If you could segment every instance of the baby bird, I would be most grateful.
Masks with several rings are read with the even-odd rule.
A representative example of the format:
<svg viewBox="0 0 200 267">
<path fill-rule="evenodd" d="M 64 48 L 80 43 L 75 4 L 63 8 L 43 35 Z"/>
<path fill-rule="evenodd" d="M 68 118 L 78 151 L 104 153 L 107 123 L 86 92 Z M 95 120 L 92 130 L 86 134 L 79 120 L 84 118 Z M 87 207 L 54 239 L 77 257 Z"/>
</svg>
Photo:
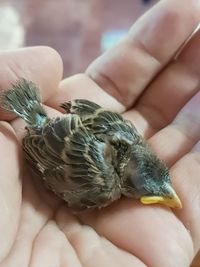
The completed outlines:
<svg viewBox="0 0 200 267">
<path fill-rule="evenodd" d="M 131 198 L 138 199 L 144 204 L 161 203 L 173 208 L 181 208 L 181 202 L 174 190 L 170 181 L 169 172 L 167 167 L 151 150 L 147 143 L 139 134 L 134 126 L 120 115 L 104 109 L 98 105 L 88 100 L 79 99 L 63 103 L 61 106 L 67 114 L 64 116 L 51 119 L 48 116 L 42 105 L 38 89 L 35 84 L 22 78 L 10 89 L 3 94 L 2 99 L 2 105 L 7 110 L 13 112 L 26 121 L 28 125 L 26 128 L 27 133 L 23 140 L 22 144 L 25 157 L 34 170 L 38 172 L 45 185 L 59 197 L 68 203 L 69 207 L 75 210 L 82 210 L 90 208 L 99 208 L 107 206 L 118 199 L 123 195 Z"/>
</svg>

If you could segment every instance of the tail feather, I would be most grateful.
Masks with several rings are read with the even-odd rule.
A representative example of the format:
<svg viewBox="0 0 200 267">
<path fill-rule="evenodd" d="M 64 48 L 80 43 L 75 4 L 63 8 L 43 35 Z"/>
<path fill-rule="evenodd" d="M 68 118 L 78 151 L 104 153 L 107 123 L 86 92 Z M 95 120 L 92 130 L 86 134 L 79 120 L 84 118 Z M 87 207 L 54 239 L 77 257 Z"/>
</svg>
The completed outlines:
<svg viewBox="0 0 200 267">
<path fill-rule="evenodd" d="M 32 127 L 38 128 L 42 126 L 46 120 L 47 119 L 47 115 L 42 105 L 41 100 L 38 89 L 34 83 L 25 79 L 21 79 L 8 90 L 3 93 L 1 100 L 3 108 L 9 111 L 14 113 L 23 119 Z"/>
</svg>

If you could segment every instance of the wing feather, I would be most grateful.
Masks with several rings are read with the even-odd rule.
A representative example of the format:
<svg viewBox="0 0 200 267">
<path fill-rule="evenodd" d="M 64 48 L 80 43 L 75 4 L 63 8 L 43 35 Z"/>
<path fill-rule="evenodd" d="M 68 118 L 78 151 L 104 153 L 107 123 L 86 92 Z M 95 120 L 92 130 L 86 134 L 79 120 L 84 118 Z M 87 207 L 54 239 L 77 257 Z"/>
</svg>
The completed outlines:
<svg viewBox="0 0 200 267">
<path fill-rule="evenodd" d="M 63 118 L 58 118 L 44 126 L 43 131 L 37 134 L 28 135 L 24 138 L 23 147 L 28 160 L 35 168 L 39 169 L 47 187 L 48 187 L 67 202 L 71 206 L 75 208 L 98 207 L 107 205 L 120 196 L 118 185 L 119 183 L 119 178 L 112 164 L 112 149 L 110 145 L 97 139 L 93 132 L 83 126 L 78 116 L 74 114 L 70 114 Z"/>
</svg>

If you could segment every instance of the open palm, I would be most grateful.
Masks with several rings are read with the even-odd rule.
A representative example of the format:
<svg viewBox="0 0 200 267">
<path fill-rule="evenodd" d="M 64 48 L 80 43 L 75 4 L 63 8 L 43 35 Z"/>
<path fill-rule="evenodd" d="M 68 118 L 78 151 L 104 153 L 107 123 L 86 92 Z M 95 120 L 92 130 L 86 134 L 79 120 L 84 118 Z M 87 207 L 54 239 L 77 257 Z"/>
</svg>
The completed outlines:
<svg viewBox="0 0 200 267">
<path fill-rule="evenodd" d="M 0 215 L 0 267 L 62 267 L 66 266 L 75 267 L 81 266 L 88 267 L 116 266 L 153 267 L 188 267 L 200 247 L 200 181 L 199 177 L 200 167 L 200 93 L 198 93 L 200 80 L 200 54 L 199 50 L 200 34 L 196 34 L 181 51 L 175 60 L 173 56 L 194 29 L 199 19 L 200 7 L 197 1 L 190 1 L 190 7 L 187 0 L 163 0 L 134 25 L 125 39 L 90 65 L 85 74 L 79 74 L 60 82 L 62 71 L 62 63 L 58 54 L 53 49 L 41 47 L 24 49 L 0 54 L 1 61 L 0 72 L 0 85 L 3 90 L 20 77 L 30 79 L 39 85 L 49 114 L 54 117 L 59 114 L 59 103 L 76 98 L 88 98 L 109 109 L 119 112 L 134 123 L 138 130 L 143 134 L 159 157 L 166 161 L 169 166 L 174 186 L 183 203 L 183 210 L 171 210 L 160 205 L 145 206 L 134 200 L 124 198 L 110 206 L 101 210 L 73 215 L 64 203 L 46 190 L 29 170 L 25 170 L 18 140 L 24 135 L 24 123 L 19 119 L 15 119 L 1 111 L 0 136 Z"/>
</svg>

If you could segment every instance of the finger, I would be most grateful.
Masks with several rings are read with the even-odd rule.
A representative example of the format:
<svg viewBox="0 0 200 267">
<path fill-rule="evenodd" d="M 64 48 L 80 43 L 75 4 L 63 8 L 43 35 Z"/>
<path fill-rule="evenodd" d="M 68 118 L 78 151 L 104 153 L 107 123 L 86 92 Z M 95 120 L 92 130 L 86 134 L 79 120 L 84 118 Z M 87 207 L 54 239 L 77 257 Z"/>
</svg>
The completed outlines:
<svg viewBox="0 0 200 267">
<path fill-rule="evenodd" d="M 21 78 L 25 78 L 32 81 L 38 85 L 41 91 L 42 97 L 44 101 L 52 95 L 53 95 L 58 88 L 58 84 L 60 81 L 62 74 L 62 63 L 60 57 L 56 51 L 51 48 L 47 47 L 33 47 L 29 48 L 20 49 L 15 51 L 3 52 L 0 53 L 0 59 L 1 63 L 0 68 L 0 90 L 5 90 Z M 11 116 L 1 110 L 0 114 L 0 118 L 4 120 L 9 119 Z"/>
<path fill-rule="evenodd" d="M 20 218 L 21 192 L 21 180 L 22 174 L 21 165 L 20 152 L 17 140 L 15 134 L 10 125 L 5 122 L 0 122 L 0 144 L 1 148 L 0 153 L 0 212 L 1 216 L 0 223 L 0 262 L 7 256 L 13 244 L 17 231 Z"/>
<path fill-rule="evenodd" d="M 80 215 L 82 222 L 88 224 L 94 228 L 99 235 L 103 236 L 119 247 L 131 253 L 144 262 L 148 266 L 161 267 L 177 266 L 188 267 L 194 257 L 193 246 L 190 235 L 180 221 L 173 213 L 163 207 L 155 206 L 144 206 L 131 199 L 124 199 L 98 212 Z"/>
<path fill-rule="evenodd" d="M 200 81 L 200 53 L 199 49 L 200 43 L 200 30 L 190 41 L 179 55 L 178 59 L 174 61 L 161 73 L 159 75 L 144 93 L 138 102 L 135 108 L 137 110 L 130 110 L 125 114 L 126 118 L 130 119 L 136 123 L 142 132 L 149 136 L 153 134 L 171 122 L 179 111 L 199 89 Z"/>
<path fill-rule="evenodd" d="M 175 164 L 172 168 L 171 173 L 174 178 L 174 182 L 176 190 L 182 201 L 183 205 L 183 209 L 180 211 L 176 211 L 177 216 L 179 217 L 184 224 L 186 228 L 190 234 L 193 240 L 194 248 L 196 254 L 200 248 L 200 230 L 199 226 L 200 216 L 200 181 L 199 177 L 200 167 L 200 141 L 194 148 L 194 149 Z"/>
<path fill-rule="evenodd" d="M 113 97 L 111 96 L 102 89 L 92 80 L 84 74 L 78 74 L 63 80 L 60 84 L 60 90 L 56 92 L 56 94 L 51 97 L 46 103 L 48 105 L 52 107 L 53 108 L 61 110 L 59 111 L 63 111 L 60 107 L 59 109 L 60 104 L 66 101 L 72 100 L 75 99 L 87 99 L 94 102 L 98 103 L 101 106 L 107 109 L 121 113 L 125 110 L 125 107 L 121 104 Z"/>
<path fill-rule="evenodd" d="M 8 255 L 0 264 L 1 267 L 14 266 L 32 266 L 30 263 L 32 259 L 32 255 L 34 243 L 37 239 L 47 223 L 53 216 L 53 211 L 43 199 L 44 191 L 40 194 L 37 189 L 34 185 L 34 179 L 28 174 L 24 174 L 23 185 L 23 190 L 21 207 L 20 212 L 20 220 L 18 226 L 17 233 L 14 237 L 13 243 Z M 4 243 L 9 234 L 2 239 Z M 11 219 L 12 217 L 8 218 Z"/>
<path fill-rule="evenodd" d="M 186 227 L 190 232 L 194 242 L 195 252 L 200 248 L 200 232 L 199 228 L 200 212 L 200 182 L 199 177 L 200 163 L 200 147 L 199 143 L 200 137 L 200 92 L 192 98 L 179 113 L 172 123 L 152 137 L 149 142 L 158 156 L 167 162 L 169 166 L 173 166 L 171 172 L 175 188 L 183 203 L 183 210 L 177 213 Z"/>
<path fill-rule="evenodd" d="M 192 149 L 195 144 L 200 140 L 200 92 L 198 92 L 182 109 L 175 118 L 170 125 L 164 128 L 148 140 L 151 146 L 152 146 L 157 155 L 165 161 L 166 161 L 169 166 L 171 166 L 179 159 Z"/>
<path fill-rule="evenodd" d="M 143 16 L 134 24 L 126 38 L 113 48 L 95 61 L 90 65 L 86 72 L 88 76 L 92 78 L 98 85 L 112 95 L 127 107 L 133 106 L 133 104 L 144 89 L 155 76 L 166 64 L 173 56 L 182 44 L 196 27 L 199 21 L 200 9 L 199 1 L 191 0 L 189 6 L 187 0 L 180 1 L 178 0 L 165 0 L 161 1 L 147 13 Z"/>
<path fill-rule="evenodd" d="M 82 225 L 75 216 L 70 213 L 70 211 L 63 206 L 56 215 L 56 221 L 59 227 L 73 246 L 83 266 L 100 267 L 100 266 L 111 267 L 126 266 L 145 267 L 145 265 L 138 259 L 129 253 L 122 250 L 107 240 L 103 237 L 98 235 L 95 230 L 90 227 L 86 225 Z"/>
<path fill-rule="evenodd" d="M 77 256 L 72 246 L 66 239 L 63 233 L 59 229 L 55 222 L 49 221 L 41 230 L 36 237 L 33 244 L 32 249 L 30 262 L 30 266 L 33 267 L 56 266 L 67 266 L 80 267 L 82 266 L 79 261 Z"/>
</svg>

